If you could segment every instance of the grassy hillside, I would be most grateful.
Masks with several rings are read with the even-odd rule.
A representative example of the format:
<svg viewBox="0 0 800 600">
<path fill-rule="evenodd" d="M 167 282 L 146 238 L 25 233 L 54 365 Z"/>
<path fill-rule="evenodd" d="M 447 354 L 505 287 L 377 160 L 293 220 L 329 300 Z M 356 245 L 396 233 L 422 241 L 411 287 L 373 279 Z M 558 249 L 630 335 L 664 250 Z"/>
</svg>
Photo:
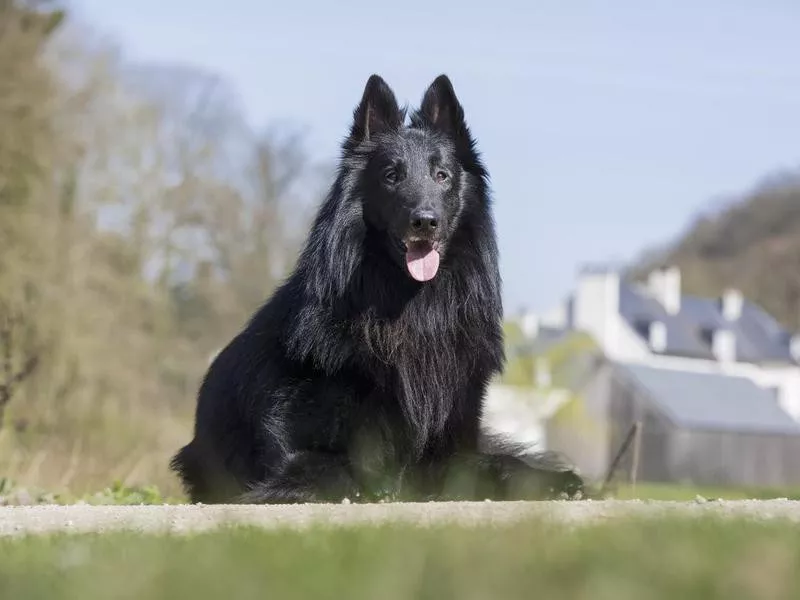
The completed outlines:
<svg viewBox="0 0 800 600">
<path fill-rule="evenodd" d="M 699 216 L 686 231 L 664 248 L 640 260 L 631 271 L 635 275 L 641 275 L 654 266 L 667 263 L 677 265 L 682 271 L 682 282 L 686 292 L 702 295 L 718 295 L 728 286 L 739 287 L 746 297 L 759 304 L 785 325 L 795 330 L 800 329 L 800 172 L 782 174 L 766 179 L 739 197 L 730 200 L 714 211 Z"/>
<path fill-rule="evenodd" d="M 560 338 L 535 347 L 529 347 L 530 341 L 525 339 L 522 329 L 516 321 L 508 320 L 504 325 L 507 360 L 504 371 L 498 379 L 501 384 L 528 387 L 535 385 L 536 362 L 541 359 L 545 360 L 551 373 L 553 387 L 569 387 L 580 374 L 581 361 L 588 359 L 598 351 L 597 345 L 591 337 L 579 332 L 570 333 Z"/>
</svg>

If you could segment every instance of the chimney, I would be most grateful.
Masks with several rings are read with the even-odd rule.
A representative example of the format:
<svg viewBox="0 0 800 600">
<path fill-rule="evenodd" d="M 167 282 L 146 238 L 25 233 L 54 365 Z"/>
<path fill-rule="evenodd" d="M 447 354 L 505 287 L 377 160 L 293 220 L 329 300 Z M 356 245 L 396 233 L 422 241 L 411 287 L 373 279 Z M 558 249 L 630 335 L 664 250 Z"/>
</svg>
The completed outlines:
<svg viewBox="0 0 800 600">
<path fill-rule="evenodd" d="M 712 350 L 717 360 L 724 363 L 736 361 L 736 351 L 735 336 L 732 331 L 724 329 L 715 329 L 712 333 Z"/>
<path fill-rule="evenodd" d="M 659 321 L 650 322 L 648 333 L 650 349 L 654 352 L 662 353 L 666 349 L 667 339 L 667 330 L 665 324 Z"/>
<path fill-rule="evenodd" d="M 743 297 L 740 291 L 729 287 L 723 294 L 720 299 L 721 311 L 725 320 L 730 321 L 735 321 L 739 319 L 741 315 L 743 304 Z"/>
<path fill-rule="evenodd" d="M 662 267 L 650 273 L 648 280 L 648 287 L 651 293 L 662 305 L 668 314 L 674 315 L 680 311 L 681 299 L 681 276 L 680 271 L 676 266 L 670 267 Z"/>
<path fill-rule="evenodd" d="M 601 348 L 610 356 L 615 356 L 619 335 L 617 322 L 619 318 L 620 275 L 618 270 L 608 265 L 588 265 L 581 268 L 574 298 L 572 324 L 575 329 L 588 333 L 593 336 Z"/>
</svg>

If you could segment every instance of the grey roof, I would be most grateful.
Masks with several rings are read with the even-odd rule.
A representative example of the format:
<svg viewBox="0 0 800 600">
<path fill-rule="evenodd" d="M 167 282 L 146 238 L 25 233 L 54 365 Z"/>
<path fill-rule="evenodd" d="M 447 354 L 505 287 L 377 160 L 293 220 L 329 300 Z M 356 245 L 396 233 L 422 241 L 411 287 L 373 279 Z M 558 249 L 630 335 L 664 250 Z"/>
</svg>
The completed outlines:
<svg viewBox="0 0 800 600">
<path fill-rule="evenodd" d="M 740 318 L 735 321 L 726 321 L 719 310 L 718 300 L 687 295 L 682 295 L 679 313 L 670 315 L 658 301 L 628 282 L 622 280 L 620 284 L 619 307 L 620 314 L 643 338 L 647 340 L 647 326 L 655 320 L 665 324 L 667 335 L 667 346 L 663 353 L 696 358 L 714 359 L 711 343 L 704 337 L 704 330 L 727 329 L 735 333 L 737 361 L 754 363 L 771 362 L 794 362 L 789 347 L 790 334 L 762 309 L 744 299 Z"/>
<path fill-rule="evenodd" d="M 800 435 L 800 425 L 779 406 L 776 396 L 768 390 L 760 387 L 747 378 L 720 374 L 675 370 L 628 363 L 615 363 L 618 370 L 632 383 L 645 393 L 662 413 L 679 427 L 698 430 L 715 431 L 755 432 L 759 433 Z"/>
</svg>

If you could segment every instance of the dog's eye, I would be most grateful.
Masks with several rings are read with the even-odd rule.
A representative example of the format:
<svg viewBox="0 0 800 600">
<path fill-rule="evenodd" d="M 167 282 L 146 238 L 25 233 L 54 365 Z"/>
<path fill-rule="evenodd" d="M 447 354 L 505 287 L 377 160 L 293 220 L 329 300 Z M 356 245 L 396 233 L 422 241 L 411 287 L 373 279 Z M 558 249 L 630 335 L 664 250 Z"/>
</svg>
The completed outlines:
<svg viewBox="0 0 800 600">
<path fill-rule="evenodd" d="M 444 171 L 442 170 L 438 170 L 440 171 L 437 171 L 435 176 L 437 181 L 441 183 L 442 182 L 443 182 L 448 178 L 448 174 Z"/>
<path fill-rule="evenodd" d="M 388 183 L 393 184 L 397 182 L 398 178 L 397 171 L 393 168 L 389 167 L 384 170 L 383 174 L 384 180 Z"/>
</svg>

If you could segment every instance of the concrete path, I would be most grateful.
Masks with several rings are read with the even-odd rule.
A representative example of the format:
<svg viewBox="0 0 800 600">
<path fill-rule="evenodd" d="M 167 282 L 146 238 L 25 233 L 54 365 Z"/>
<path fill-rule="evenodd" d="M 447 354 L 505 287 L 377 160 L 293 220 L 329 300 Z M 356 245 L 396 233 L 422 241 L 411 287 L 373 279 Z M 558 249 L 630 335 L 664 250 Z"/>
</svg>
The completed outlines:
<svg viewBox="0 0 800 600">
<path fill-rule="evenodd" d="M 127 506 L 53 505 L 0 507 L 0 536 L 7 536 L 61 532 L 104 532 L 123 530 L 142 532 L 182 534 L 209 530 L 222 526 L 241 524 L 267 528 L 284 527 L 301 528 L 316 524 L 336 525 L 375 524 L 403 522 L 421 526 L 444 523 L 467 525 L 500 524 L 531 517 L 541 517 L 563 523 L 578 525 L 629 516 L 657 516 L 675 513 L 690 516 L 713 514 L 761 519 L 780 518 L 800 522 L 800 502 L 787 500 L 707 501 L 700 499 L 696 502 L 593 501 L 545 502 L 408 503 L 360 505 L 336 504 L 266 506 L 238 505 L 204 506 L 200 505 Z"/>
</svg>

